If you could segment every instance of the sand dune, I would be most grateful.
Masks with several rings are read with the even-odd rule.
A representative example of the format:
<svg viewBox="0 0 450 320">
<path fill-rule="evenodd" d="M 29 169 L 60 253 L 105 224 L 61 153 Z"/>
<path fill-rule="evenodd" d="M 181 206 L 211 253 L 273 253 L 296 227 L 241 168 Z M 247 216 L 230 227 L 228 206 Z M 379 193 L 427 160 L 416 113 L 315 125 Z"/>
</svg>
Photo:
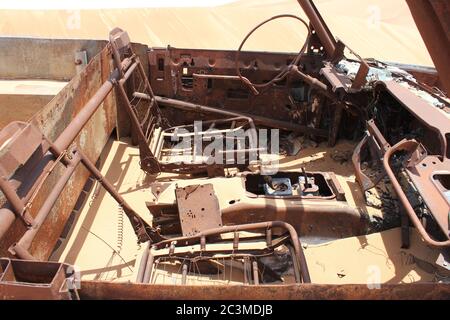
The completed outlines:
<svg viewBox="0 0 450 320">
<path fill-rule="evenodd" d="M 162 8 L 85 10 L 77 11 L 55 10 L 48 11 L 0 10 L 0 36 L 31 36 L 49 38 L 81 38 L 106 39 L 109 30 L 116 26 L 127 30 L 133 41 L 145 43 L 151 46 L 167 46 L 195 48 L 228 49 L 236 49 L 247 32 L 259 22 L 273 15 L 284 13 L 304 15 L 296 0 L 241 0 L 223 6 L 200 8 Z M 316 0 L 316 4 L 335 35 L 364 57 L 372 57 L 388 61 L 433 66 L 432 62 L 408 9 L 405 1 L 373 0 Z M 304 27 L 294 20 L 279 20 L 265 26 L 252 37 L 244 48 L 250 50 L 283 51 L 295 52 L 299 49 L 305 36 Z"/>
</svg>

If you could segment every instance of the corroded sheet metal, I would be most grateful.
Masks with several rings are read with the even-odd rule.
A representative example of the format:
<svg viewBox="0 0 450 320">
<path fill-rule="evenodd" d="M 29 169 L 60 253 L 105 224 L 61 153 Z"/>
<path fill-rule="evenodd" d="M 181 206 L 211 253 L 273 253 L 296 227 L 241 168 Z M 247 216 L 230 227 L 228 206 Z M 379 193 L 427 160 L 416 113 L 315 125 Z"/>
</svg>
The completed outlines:
<svg viewBox="0 0 450 320">
<path fill-rule="evenodd" d="M 292 78 L 271 87 L 255 96 L 244 86 L 236 75 L 235 64 L 236 51 L 226 51 L 194 49 L 154 48 L 149 52 L 149 80 L 155 94 L 160 96 L 232 111 L 236 111 L 278 120 L 291 119 L 291 113 L 301 102 L 296 101 L 292 96 L 298 96 L 290 89 L 305 86 L 297 79 Z M 242 66 L 242 75 L 255 83 L 264 83 L 271 79 L 284 67 L 295 59 L 296 54 L 261 52 L 241 52 L 240 59 Z M 193 112 L 187 113 L 174 112 L 169 109 L 164 111 L 168 113 L 173 125 L 194 121 L 199 115 Z M 320 56 L 303 56 L 301 62 L 310 73 L 315 76 L 319 75 Z M 214 75 L 221 76 L 214 79 Z M 214 116 L 209 116 L 211 120 Z"/>
<path fill-rule="evenodd" d="M 192 236 L 202 231 L 223 226 L 222 222 L 218 199 L 216 195 L 212 184 L 207 184 L 203 185 L 193 185 L 182 188 L 177 188 L 175 191 L 180 218 L 183 236 Z"/>
<path fill-rule="evenodd" d="M 152 300 L 156 299 L 173 300 L 198 300 L 202 299 L 217 300 L 233 300 L 237 299 L 246 300 L 285 300 L 331 299 L 335 300 L 346 299 L 370 299 L 387 300 L 414 299 L 450 299 L 450 288 L 447 284 L 433 283 L 424 283 L 389 285 L 381 285 L 379 289 L 375 288 L 371 289 L 365 284 L 345 285 L 323 285 L 309 284 L 270 286 L 265 285 L 255 286 L 195 286 L 157 285 L 122 283 L 95 281 L 82 281 L 79 293 L 81 299 L 141 299 Z"/>
<path fill-rule="evenodd" d="M 75 285 L 69 284 L 73 288 L 69 291 L 67 286 L 70 275 L 74 271 L 72 267 L 66 264 L 54 262 L 41 262 L 18 260 L 0 259 L 0 299 L 9 300 L 68 300 L 72 299 L 71 291 L 76 291 Z"/>
<path fill-rule="evenodd" d="M 394 81 L 381 81 L 377 83 L 377 88 L 384 89 L 386 90 L 416 118 L 428 128 L 434 132 L 439 144 L 436 148 L 440 150 L 440 156 L 446 156 L 448 145 L 447 137 L 450 132 L 449 120 L 447 116 L 437 108 L 434 107 L 421 98 L 416 95 L 405 87 Z"/>
<path fill-rule="evenodd" d="M 110 57 L 108 50 L 104 49 L 100 54 L 96 56 L 82 73 L 76 76 L 66 88 L 39 113 L 31 121 L 40 127 L 44 134 L 52 141 L 56 138 L 90 98 L 108 78 L 111 70 Z M 88 171 L 80 166 L 66 186 L 57 203 L 36 237 L 33 246 L 30 251 L 34 256 L 46 259 L 57 240 L 78 197 L 89 175 Z M 88 158 L 95 163 L 115 126 L 116 111 L 114 96 L 110 94 L 81 132 L 75 142 Z M 54 184 L 49 180 L 48 187 Z M 44 195 L 48 192 L 42 191 L 40 194 Z"/>
<path fill-rule="evenodd" d="M 407 168 L 406 169 L 412 181 L 421 194 L 425 202 L 432 213 L 436 221 L 448 239 L 450 237 L 450 223 L 449 219 L 450 205 L 444 178 L 450 176 L 450 159 L 446 158 L 442 160 L 436 156 L 427 156 L 418 163 Z"/>
<path fill-rule="evenodd" d="M 31 119 L 31 123 L 41 130 L 51 141 L 55 140 L 67 126 L 73 118 L 109 76 L 111 69 L 110 54 L 106 48 L 94 57 L 84 70 L 72 79 L 51 102 L 44 107 Z M 37 259 L 46 260 L 50 254 L 79 195 L 89 175 L 87 170 L 82 167 L 78 167 L 73 176 L 69 181 L 59 199 L 37 235 L 30 251 Z M 115 96 L 110 94 L 99 109 L 92 117 L 75 141 L 91 161 L 95 162 L 100 154 L 116 123 Z M 55 174 L 51 174 L 34 200 L 35 205 L 29 209 L 32 216 L 36 215 L 36 208 L 40 207 L 60 175 L 63 168 L 55 168 Z M 18 240 L 25 230 L 24 225 L 16 221 L 0 243 L 0 256 L 9 256 L 7 251 L 8 247 Z M 4 200 L 0 199 L 0 203 L 4 203 Z"/>
</svg>

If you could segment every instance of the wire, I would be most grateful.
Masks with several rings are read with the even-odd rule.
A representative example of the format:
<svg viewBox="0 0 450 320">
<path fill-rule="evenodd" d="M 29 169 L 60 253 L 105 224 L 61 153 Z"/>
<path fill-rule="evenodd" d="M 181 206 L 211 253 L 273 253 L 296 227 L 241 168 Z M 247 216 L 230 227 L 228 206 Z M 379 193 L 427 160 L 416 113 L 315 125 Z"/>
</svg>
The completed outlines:
<svg viewBox="0 0 450 320">
<path fill-rule="evenodd" d="M 306 21 L 299 17 L 294 15 L 288 14 L 280 14 L 272 17 L 262 22 L 252 29 L 245 37 L 241 43 L 236 53 L 235 61 L 236 73 L 240 80 L 252 90 L 256 94 L 260 94 L 255 88 L 265 88 L 271 85 L 276 82 L 283 80 L 289 73 L 291 71 L 292 67 L 298 64 L 309 42 L 311 35 L 311 30 L 308 25 Z M 242 48 L 250 36 L 258 29 L 265 24 L 271 21 L 280 18 L 289 18 L 296 19 L 303 23 L 307 30 L 308 34 L 304 44 L 295 59 L 283 70 L 270 81 L 262 84 L 256 84 L 252 83 L 249 79 L 242 76 L 239 66 L 239 59 Z"/>
<path fill-rule="evenodd" d="M 116 254 L 120 257 L 120 258 L 125 264 L 132 273 L 134 271 L 128 266 L 128 262 L 121 256 L 119 252 L 118 252 L 110 245 L 103 239 L 99 236 L 90 230 L 86 228 L 83 226 L 80 227 L 89 233 L 93 235 L 98 239 L 100 240 L 105 244 Z"/>
</svg>

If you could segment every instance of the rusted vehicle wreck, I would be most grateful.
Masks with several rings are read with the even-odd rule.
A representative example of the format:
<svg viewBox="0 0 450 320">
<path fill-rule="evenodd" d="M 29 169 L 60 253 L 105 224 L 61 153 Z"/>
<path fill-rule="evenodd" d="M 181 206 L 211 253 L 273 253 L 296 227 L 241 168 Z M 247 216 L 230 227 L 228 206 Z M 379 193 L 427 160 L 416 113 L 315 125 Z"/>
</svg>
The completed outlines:
<svg viewBox="0 0 450 320">
<path fill-rule="evenodd" d="M 237 51 L 159 48 L 131 42 L 132 35 L 117 27 L 110 32 L 109 41 L 0 38 L 1 47 L 9 49 L 2 56 L 0 75 L 4 81 L 28 79 L 63 82 L 63 87 L 26 122 L 18 121 L 4 124 L 0 132 L 0 298 L 10 299 L 450 299 L 450 103 L 447 95 L 450 91 L 449 2 L 432 0 L 406 1 L 437 69 L 389 64 L 372 59 L 364 59 L 334 37 L 312 1 L 298 0 L 309 21 L 290 14 L 272 17 L 250 31 Z M 298 53 L 243 52 L 245 42 L 259 26 L 281 18 L 298 20 L 308 38 Z M 43 98 L 30 94 L 16 103 L 29 106 Z"/>
</svg>

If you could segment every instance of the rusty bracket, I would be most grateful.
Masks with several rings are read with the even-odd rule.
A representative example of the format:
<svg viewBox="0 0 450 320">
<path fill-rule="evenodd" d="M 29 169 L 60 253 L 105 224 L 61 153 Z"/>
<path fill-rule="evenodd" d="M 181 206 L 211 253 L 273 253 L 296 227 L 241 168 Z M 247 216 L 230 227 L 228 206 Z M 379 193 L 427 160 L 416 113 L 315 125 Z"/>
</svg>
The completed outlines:
<svg viewBox="0 0 450 320">
<path fill-rule="evenodd" d="M 354 150 L 352 157 L 352 161 L 355 171 L 355 175 L 357 180 L 364 191 L 365 191 L 374 187 L 383 179 L 386 174 L 385 172 L 382 172 L 378 175 L 372 180 L 366 175 L 364 173 L 361 168 L 361 154 L 365 148 L 369 147 L 369 152 L 370 150 L 372 156 L 379 161 L 382 161 L 383 157 L 386 152 L 391 146 L 385 139 L 381 133 L 376 125 L 374 120 L 372 119 L 367 122 L 367 130 L 365 135 L 362 140 L 358 144 Z"/>
<path fill-rule="evenodd" d="M 219 203 L 212 184 L 205 184 L 201 185 L 192 185 L 181 188 L 176 188 L 175 192 L 182 232 L 184 236 L 191 236 L 208 229 L 216 228 L 222 226 L 222 221 Z"/>
<path fill-rule="evenodd" d="M 367 82 L 367 76 L 369 72 L 370 68 L 369 64 L 359 55 L 340 40 L 339 40 L 337 45 L 336 56 L 331 59 L 331 62 L 325 62 L 325 66 L 320 70 L 320 74 L 324 76 L 328 80 L 332 87 L 332 91 L 337 93 L 341 97 L 346 93 L 355 93 L 361 91 L 361 90 Z M 334 65 L 339 62 L 344 56 L 344 52 L 345 47 L 359 60 L 360 66 L 356 75 L 355 74 L 355 79 L 351 80 L 348 76 L 337 71 Z"/>
<path fill-rule="evenodd" d="M 0 297 L 4 299 L 31 300 L 79 300 L 78 291 L 81 283 L 80 274 L 76 272 L 74 267 L 65 263 L 49 262 L 27 261 L 12 259 L 0 258 Z"/>
<path fill-rule="evenodd" d="M 436 174 L 440 172 L 438 168 L 442 166 L 447 173 L 450 164 L 448 161 L 440 162 L 437 157 L 427 157 L 421 162 L 416 165 L 411 165 L 406 169 L 413 182 L 419 190 L 427 205 L 431 204 L 433 206 L 430 209 L 431 213 L 441 228 L 448 240 L 438 241 L 432 238 L 425 229 L 418 217 L 396 177 L 391 167 L 390 162 L 395 153 L 399 151 L 405 151 L 410 155 L 416 152 L 421 152 L 418 148 L 420 144 L 414 140 L 408 140 L 404 139 L 386 151 L 383 158 L 383 165 L 390 179 L 396 193 L 413 224 L 417 229 L 427 244 L 436 247 L 450 247 L 450 239 L 448 215 L 450 211 L 450 205 L 443 192 L 436 187 L 433 183 Z M 439 200 L 440 206 L 436 207 L 435 206 Z M 418 159 L 415 155 L 413 159 Z M 413 178 L 414 175 L 419 177 Z"/>
</svg>

